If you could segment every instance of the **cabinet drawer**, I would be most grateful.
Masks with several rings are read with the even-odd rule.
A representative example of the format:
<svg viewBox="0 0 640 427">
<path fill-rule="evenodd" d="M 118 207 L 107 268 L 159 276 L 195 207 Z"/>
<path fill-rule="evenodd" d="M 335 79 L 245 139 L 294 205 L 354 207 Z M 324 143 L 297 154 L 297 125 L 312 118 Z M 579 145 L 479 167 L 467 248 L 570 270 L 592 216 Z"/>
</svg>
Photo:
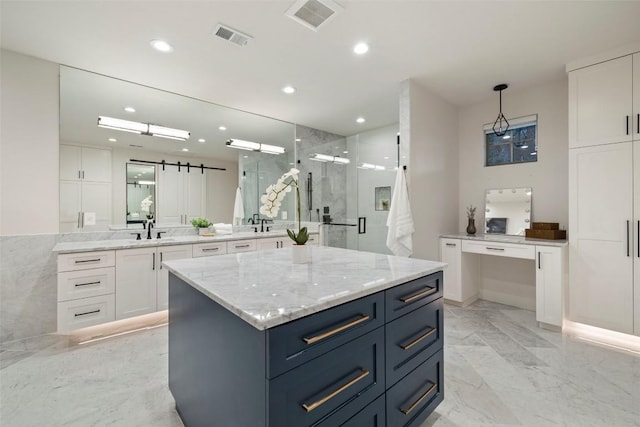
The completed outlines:
<svg viewBox="0 0 640 427">
<path fill-rule="evenodd" d="M 444 398 L 443 351 L 441 350 L 435 354 L 386 392 L 386 414 L 388 426 L 419 426 Z"/>
<path fill-rule="evenodd" d="M 384 369 L 384 328 L 379 328 L 294 369 L 269 382 L 269 426 L 290 427 L 308 426 L 330 415 L 338 410 L 356 413 L 385 392 Z"/>
<path fill-rule="evenodd" d="M 227 242 L 220 242 L 216 243 L 193 244 L 193 257 L 200 257 L 218 255 L 222 255 L 227 253 Z"/>
<path fill-rule="evenodd" d="M 351 412 L 347 416 L 347 411 L 343 410 L 338 411 L 338 412 L 319 424 L 318 427 L 331 427 L 335 426 L 342 427 L 386 427 L 385 406 L 385 395 L 379 397 L 355 415 L 351 416 Z M 344 418 L 348 418 L 346 422 Z M 351 409 L 347 407 L 346 409 Z"/>
<path fill-rule="evenodd" d="M 405 315 L 385 325 L 386 345 L 386 380 L 387 386 L 391 386 L 443 347 L 443 299 L 440 298 Z"/>
<path fill-rule="evenodd" d="M 257 247 L 255 239 L 251 239 L 247 240 L 243 240 L 233 241 L 227 242 L 227 253 L 231 254 L 235 253 L 255 251 Z"/>
<path fill-rule="evenodd" d="M 58 274 L 58 302 L 103 295 L 112 294 L 115 290 L 115 267 L 107 267 L 107 268 L 62 272 Z"/>
<path fill-rule="evenodd" d="M 58 272 L 67 271 L 71 271 L 115 266 L 115 251 L 98 251 L 94 252 L 86 252 L 70 254 L 62 254 L 58 255 Z"/>
<path fill-rule="evenodd" d="M 58 303 L 57 311 L 58 325 L 58 332 L 63 333 L 68 332 L 72 330 L 100 324 L 115 320 L 115 295 L 112 294 L 95 297 L 85 298 Z"/>
<path fill-rule="evenodd" d="M 327 352 L 384 324 L 384 294 L 381 292 L 353 301 L 283 325 L 267 331 L 267 342 L 269 358 L 267 376 L 273 378 L 287 371 Z"/>
<path fill-rule="evenodd" d="M 386 297 L 386 323 L 441 297 L 443 292 L 442 286 L 443 280 L 443 274 L 441 271 L 408 282 L 385 291 Z"/>
<path fill-rule="evenodd" d="M 535 247 L 532 245 L 499 243 L 491 242 L 481 242 L 462 240 L 462 252 L 468 252 L 489 255 L 508 257 L 527 259 L 535 259 Z"/>
</svg>

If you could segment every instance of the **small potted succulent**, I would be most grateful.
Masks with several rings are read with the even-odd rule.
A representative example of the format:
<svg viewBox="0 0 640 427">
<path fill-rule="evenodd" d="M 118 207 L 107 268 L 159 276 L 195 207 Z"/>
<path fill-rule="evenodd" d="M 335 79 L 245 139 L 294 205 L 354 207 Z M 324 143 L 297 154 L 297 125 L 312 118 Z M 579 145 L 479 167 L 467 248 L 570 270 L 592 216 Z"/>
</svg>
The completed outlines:
<svg viewBox="0 0 640 427">
<path fill-rule="evenodd" d="M 208 233 L 209 231 L 209 227 L 213 224 L 205 218 L 201 218 L 199 217 L 191 220 L 191 224 L 196 228 L 198 229 L 199 233 L 199 235 L 203 235 Z"/>
</svg>

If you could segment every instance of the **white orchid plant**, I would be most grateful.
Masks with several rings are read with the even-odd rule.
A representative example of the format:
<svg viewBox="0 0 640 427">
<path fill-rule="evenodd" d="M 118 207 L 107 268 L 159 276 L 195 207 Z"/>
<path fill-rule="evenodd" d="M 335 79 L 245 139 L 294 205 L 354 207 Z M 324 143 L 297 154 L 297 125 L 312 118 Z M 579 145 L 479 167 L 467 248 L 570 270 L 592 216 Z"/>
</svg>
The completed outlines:
<svg viewBox="0 0 640 427">
<path fill-rule="evenodd" d="M 294 186 L 296 191 L 297 204 L 298 232 L 296 233 L 292 230 L 287 229 L 288 236 L 298 245 L 304 245 L 308 239 L 308 232 L 307 227 L 301 227 L 301 212 L 300 197 L 298 179 L 299 169 L 293 168 L 279 178 L 276 184 L 268 186 L 265 193 L 261 198 L 262 205 L 259 210 L 259 212 L 269 218 L 275 218 L 277 215 L 283 200 L 287 193 L 291 192 Z"/>
</svg>

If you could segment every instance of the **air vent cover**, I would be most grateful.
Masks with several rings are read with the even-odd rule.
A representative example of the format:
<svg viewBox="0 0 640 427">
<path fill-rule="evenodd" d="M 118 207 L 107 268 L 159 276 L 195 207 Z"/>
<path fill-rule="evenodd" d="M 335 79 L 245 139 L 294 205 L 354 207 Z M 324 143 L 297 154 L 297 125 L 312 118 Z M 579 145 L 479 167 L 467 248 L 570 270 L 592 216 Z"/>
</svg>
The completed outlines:
<svg viewBox="0 0 640 427">
<path fill-rule="evenodd" d="M 214 35 L 223 39 L 230 42 L 240 46 L 246 46 L 253 37 L 233 29 L 225 25 L 218 24 L 214 31 Z"/>
<path fill-rule="evenodd" d="M 286 15 L 308 28 L 317 31 L 319 27 L 335 16 L 342 8 L 342 7 L 333 1 L 329 0 L 299 0 L 287 10 Z"/>
</svg>

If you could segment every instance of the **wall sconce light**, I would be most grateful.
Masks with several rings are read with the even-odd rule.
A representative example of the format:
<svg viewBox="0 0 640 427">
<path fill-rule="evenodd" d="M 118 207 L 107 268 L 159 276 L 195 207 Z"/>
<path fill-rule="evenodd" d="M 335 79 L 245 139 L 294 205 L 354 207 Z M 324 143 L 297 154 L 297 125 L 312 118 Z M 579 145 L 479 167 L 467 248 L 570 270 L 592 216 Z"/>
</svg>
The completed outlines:
<svg viewBox="0 0 640 427">
<path fill-rule="evenodd" d="M 508 88 L 508 84 L 499 84 L 492 89 L 495 91 L 499 91 L 499 114 L 496 119 L 494 123 L 492 128 L 496 136 L 501 136 L 505 135 L 509 128 L 509 123 L 505 117 L 502 112 L 502 102 L 501 97 L 502 91 Z"/>
<path fill-rule="evenodd" d="M 231 139 L 226 142 L 226 146 L 230 148 L 234 148 L 244 150 L 253 151 L 257 151 L 269 154 L 273 154 L 277 155 L 285 153 L 285 148 L 279 146 L 264 144 L 248 141 L 237 139 Z"/>
<path fill-rule="evenodd" d="M 315 153 L 308 158 L 311 160 L 323 162 L 330 162 L 340 164 L 349 164 L 351 160 L 345 157 L 333 156 L 317 153 Z"/>
<path fill-rule="evenodd" d="M 190 132 L 185 130 L 170 128 L 145 123 L 137 122 L 102 116 L 98 116 L 98 126 L 104 128 L 134 133 L 143 135 L 159 137 L 183 141 L 187 140 L 190 136 Z"/>
</svg>

